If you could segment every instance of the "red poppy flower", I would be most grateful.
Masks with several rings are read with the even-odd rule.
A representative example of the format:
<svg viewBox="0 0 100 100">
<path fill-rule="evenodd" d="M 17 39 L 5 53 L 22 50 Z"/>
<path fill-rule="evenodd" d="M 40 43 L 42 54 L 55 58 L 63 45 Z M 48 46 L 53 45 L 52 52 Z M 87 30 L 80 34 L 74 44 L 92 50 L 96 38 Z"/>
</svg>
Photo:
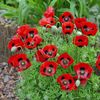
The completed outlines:
<svg viewBox="0 0 100 100">
<path fill-rule="evenodd" d="M 27 38 L 27 35 L 30 28 L 30 26 L 26 24 L 26 25 L 21 26 L 17 29 L 16 33 L 21 36 L 21 37 L 23 40 Z"/>
<path fill-rule="evenodd" d="M 57 47 L 54 45 L 47 45 L 42 49 L 45 56 L 49 58 L 52 58 L 56 56 L 57 52 Z"/>
<path fill-rule="evenodd" d="M 74 67 L 75 72 L 76 72 L 78 77 L 81 79 L 87 79 L 91 77 L 92 73 L 93 70 L 91 66 L 87 63 L 79 62 L 81 63 L 76 64 Z"/>
<path fill-rule="evenodd" d="M 97 25 L 91 22 L 83 22 L 82 25 L 81 29 L 83 34 L 90 36 L 90 35 L 94 36 L 97 32 L 98 28 L 97 30 Z"/>
<path fill-rule="evenodd" d="M 55 19 L 51 17 L 48 18 L 44 17 L 39 21 L 40 26 L 45 26 L 43 27 L 51 28 L 51 25 L 52 27 L 55 23 Z"/>
<path fill-rule="evenodd" d="M 74 61 L 72 57 L 67 53 L 62 53 L 64 54 L 61 54 L 58 58 L 57 62 L 64 68 L 68 68 Z"/>
<path fill-rule="evenodd" d="M 53 7 L 49 6 L 51 7 L 48 7 L 46 11 L 45 10 L 44 15 L 46 18 L 50 17 L 54 17 L 54 11 Z"/>
<path fill-rule="evenodd" d="M 62 23 L 70 21 L 73 22 L 74 18 L 72 14 L 69 12 L 65 12 L 59 17 L 59 21 Z"/>
<path fill-rule="evenodd" d="M 20 36 L 16 35 L 15 36 L 14 35 L 10 41 L 9 41 L 8 45 L 8 49 L 10 49 L 12 51 L 18 51 L 22 49 L 20 48 L 24 48 L 24 44 L 21 39 Z"/>
<path fill-rule="evenodd" d="M 28 38 L 31 37 L 33 38 L 35 34 L 36 36 L 38 34 L 38 30 L 35 28 L 30 28 L 28 31 Z"/>
<path fill-rule="evenodd" d="M 58 66 L 56 62 L 50 61 L 45 61 L 40 67 L 40 74 L 44 76 L 52 76 L 56 73 L 57 67 Z"/>
<path fill-rule="evenodd" d="M 16 67 L 17 63 L 16 64 L 16 59 L 15 55 L 11 55 L 13 56 L 10 56 L 8 60 L 8 64 L 12 66 L 12 67 Z"/>
<path fill-rule="evenodd" d="M 68 35 L 72 34 L 72 33 L 74 29 L 74 24 L 71 22 L 64 22 L 62 25 L 62 30 L 63 34 L 70 34 Z"/>
<path fill-rule="evenodd" d="M 87 36 L 79 35 L 80 36 L 75 36 L 73 39 L 73 44 L 74 44 L 79 47 L 87 46 L 88 44 L 88 37 Z"/>
<path fill-rule="evenodd" d="M 100 69 L 100 57 L 99 55 L 96 61 L 96 66 L 99 71 Z"/>
<path fill-rule="evenodd" d="M 31 65 L 31 63 L 27 57 L 27 55 L 25 54 L 16 54 L 12 56 L 11 56 L 8 61 L 9 64 L 14 65 L 11 67 L 14 67 L 18 70 L 16 71 L 20 71 L 20 72 L 30 67 Z M 12 60 L 12 61 L 11 62 L 11 60 Z"/>
<path fill-rule="evenodd" d="M 26 39 L 25 42 L 25 47 L 29 49 L 31 49 L 35 48 L 42 42 L 42 38 L 38 35 L 35 35 L 32 39 L 31 37 Z"/>
<path fill-rule="evenodd" d="M 86 22 L 86 18 L 77 18 L 74 20 L 75 22 L 76 27 L 80 29 L 82 25 L 82 22 Z"/>
<path fill-rule="evenodd" d="M 38 49 L 35 55 L 36 60 L 39 62 L 44 62 L 48 60 L 48 59 L 45 55 L 44 56 L 42 52 L 43 52 L 40 48 L 39 51 Z"/>
<path fill-rule="evenodd" d="M 75 83 L 73 77 L 69 74 L 63 74 L 57 78 L 57 81 L 60 85 L 62 90 L 65 90 L 70 91 L 74 89 L 75 85 Z"/>
</svg>

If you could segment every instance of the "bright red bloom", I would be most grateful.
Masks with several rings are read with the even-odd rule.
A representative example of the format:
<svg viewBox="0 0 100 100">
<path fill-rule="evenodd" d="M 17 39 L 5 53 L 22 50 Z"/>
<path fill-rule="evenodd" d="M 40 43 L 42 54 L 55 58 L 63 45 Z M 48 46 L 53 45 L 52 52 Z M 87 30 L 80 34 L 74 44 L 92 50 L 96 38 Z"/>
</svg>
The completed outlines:
<svg viewBox="0 0 100 100">
<path fill-rule="evenodd" d="M 56 56 L 57 52 L 58 51 L 56 46 L 54 45 L 47 45 L 42 49 L 43 51 L 45 56 L 49 58 L 52 58 Z"/>
<path fill-rule="evenodd" d="M 25 54 L 16 54 L 12 56 L 11 56 L 8 61 L 8 63 L 12 65 L 12 67 L 16 68 L 16 70 L 20 72 L 30 67 L 31 65 L 31 63 L 27 57 L 27 55 Z"/>
<path fill-rule="evenodd" d="M 59 18 L 59 20 L 61 23 L 68 22 L 68 21 L 73 22 L 74 18 L 72 14 L 69 12 L 64 12 Z"/>
<path fill-rule="evenodd" d="M 82 22 L 86 22 L 86 18 L 77 18 L 74 20 L 75 22 L 76 27 L 80 29 L 82 26 Z"/>
<path fill-rule="evenodd" d="M 83 34 L 90 36 L 91 34 L 93 36 L 97 33 L 98 29 L 96 24 L 91 22 L 83 22 L 82 25 L 81 29 Z"/>
<path fill-rule="evenodd" d="M 56 23 L 54 18 L 50 17 L 49 18 L 43 17 L 39 22 L 40 26 L 45 26 L 43 27 L 51 28 L 51 26 L 52 26 Z"/>
<path fill-rule="evenodd" d="M 26 25 L 21 26 L 17 29 L 16 33 L 21 36 L 21 37 L 23 40 L 27 38 L 27 35 L 30 28 L 30 26 L 26 24 Z"/>
<path fill-rule="evenodd" d="M 44 76 L 53 76 L 56 72 L 58 64 L 56 62 L 50 61 L 45 61 L 40 67 L 40 74 Z"/>
<path fill-rule="evenodd" d="M 42 52 L 43 52 L 40 48 L 39 51 L 38 49 L 35 55 L 37 61 L 39 62 L 43 62 L 48 60 L 48 59 L 45 55 L 44 56 Z"/>
<path fill-rule="evenodd" d="M 24 48 L 24 44 L 21 39 L 19 35 L 16 35 L 12 37 L 8 44 L 8 49 L 10 49 L 12 51 L 18 51 L 22 49 L 20 48 Z"/>
<path fill-rule="evenodd" d="M 74 60 L 73 59 L 68 53 L 64 53 L 62 54 L 58 57 L 58 58 L 57 62 L 64 68 L 68 68 L 72 63 L 73 65 Z"/>
<path fill-rule="evenodd" d="M 99 71 L 100 69 L 100 55 L 99 55 L 96 61 L 96 67 Z"/>
<path fill-rule="evenodd" d="M 15 55 L 11 55 L 13 56 L 10 56 L 8 60 L 8 64 L 12 66 L 12 67 L 16 67 L 17 64 L 16 61 Z"/>
<path fill-rule="evenodd" d="M 33 49 L 37 47 L 42 41 L 42 39 L 39 35 L 35 35 L 32 39 L 31 37 L 26 39 L 25 42 L 25 47 L 29 49 Z"/>
<path fill-rule="evenodd" d="M 36 36 L 38 34 L 38 30 L 35 28 L 30 28 L 28 31 L 28 39 L 29 37 L 33 38 L 35 34 Z"/>
<path fill-rule="evenodd" d="M 93 70 L 91 66 L 87 63 L 79 62 L 81 63 L 76 64 L 74 67 L 74 69 L 77 75 L 80 79 L 89 79 L 91 77 L 92 73 Z"/>
<path fill-rule="evenodd" d="M 50 17 L 54 17 L 54 11 L 53 7 L 49 6 L 51 7 L 48 7 L 46 11 L 45 10 L 44 15 L 46 18 Z"/>
<path fill-rule="evenodd" d="M 74 89 L 75 85 L 75 83 L 73 77 L 69 74 L 63 74 L 57 78 L 57 81 L 60 85 L 62 90 L 65 90 L 70 91 Z"/>
<path fill-rule="evenodd" d="M 88 44 L 88 37 L 83 35 L 78 35 L 80 36 L 75 36 L 73 39 L 73 44 L 74 44 L 79 47 L 87 46 Z"/>
<path fill-rule="evenodd" d="M 72 34 L 72 33 L 74 29 L 74 24 L 71 22 L 65 22 L 63 23 L 62 24 L 62 30 L 63 34 L 70 34 L 68 35 Z"/>
</svg>

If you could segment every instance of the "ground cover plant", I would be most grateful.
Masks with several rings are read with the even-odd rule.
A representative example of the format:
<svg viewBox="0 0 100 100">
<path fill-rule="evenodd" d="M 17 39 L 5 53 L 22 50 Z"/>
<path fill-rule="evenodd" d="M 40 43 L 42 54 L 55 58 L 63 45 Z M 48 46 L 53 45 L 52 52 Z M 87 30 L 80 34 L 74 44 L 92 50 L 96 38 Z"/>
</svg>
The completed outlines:
<svg viewBox="0 0 100 100">
<path fill-rule="evenodd" d="M 21 78 L 17 86 L 17 95 L 19 96 L 20 100 L 28 100 L 26 99 L 33 100 L 67 100 L 65 99 L 74 100 L 85 100 L 83 99 L 90 100 L 88 99 L 99 100 L 100 98 L 99 94 L 100 80 L 97 71 L 99 71 L 100 69 L 100 58 L 99 53 L 98 40 L 99 34 L 97 25 L 84 17 L 78 18 L 74 16 L 71 12 L 67 11 L 62 13 L 62 14 L 55 18 L 55 13 L 53 7 L 49 6 L 43 14 L 43 16 L 39 21 L 40 26 L 34 27 L 28 25 L 28 24 L 20 26 L 17 30 L 16 33 L 9 42 L 8 45 L 9 50 L 10 50 L 15 53 L 8 59 L 8 63 L 18 71 L 21 76 Z"/>
</svg>

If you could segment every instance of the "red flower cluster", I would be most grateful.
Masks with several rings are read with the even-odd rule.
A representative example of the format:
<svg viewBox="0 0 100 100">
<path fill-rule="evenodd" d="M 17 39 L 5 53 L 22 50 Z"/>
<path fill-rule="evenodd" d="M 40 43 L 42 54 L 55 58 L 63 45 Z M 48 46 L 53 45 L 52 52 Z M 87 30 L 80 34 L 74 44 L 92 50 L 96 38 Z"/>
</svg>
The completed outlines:
<svg viewBox="0 0 100 100">
<path fill-rule="evenodd" d="M 37 61 L 43 62 L 49 59 L 50 58 L 52 58 L 56 56 L 57 52 L 57 47 L 54 45 L 47 45 L 43 48 L 38 50 L 35 55 Z"/>
<path fill-rule="evenodd" d="M 96 24 L 92 23 L 87 21 L 86 18 L 74 18 L 74 16 L 69 12 L 64 12 L 59 18 L 59 22 L 61 23 L 62 29 L 62 33 L 66 35 L 71 35 L 74 30 L 77 34 L 73 39 L 73 44 L 74 44 L 79 47 L 87 46 L 88 44 L 88 37 L 86 37 L 90 35 L 94 36 L 95 35 L 97 31 L 97 27 Z M 57 78 L 57 82 L 60 84 L 62 90 L 68 90 L 66 91 L 76 90 L 80 84 L 83 85 L 85 85 L 86 84 L 88 80 L 91 76 L 93 70 L 91 66 L 87 63 L 83 62 L 80 62 L 74 66 L 74 70 L 76 73 L 75 77 L 70 74 L 63 74 Z M 55 53 L 51 52 L 53 51 L 52 46 L 48 45 L 43 48 L 37 51 L 36 56 L 37 61 L 44 62 L 41 66 L 40 69 L 40 73 L 45 76 L 53 76 L 57 70 L 57 67 L 53 67 L 57 64 L 52 64 L 53 66 L 51 67 L 51 61 L 46 61 L 50 58 L 55 57 L 56 53 L 57 55 L 57 50 L 55 47 Z M 69 54 L 65 52 L 59 56 L 58 55 L 57 62 L 54 63 L 57 63 L 62 66 L 62 68 L 66 69 L 67 68 L 73 64 L 74 60 Z M 43 19 L 51 17 L 51 16 L 54 17 L 54 10 L 49 8 L 48 8 L 44 14 L 45 17 Z M 40 19 L 41 24 L 39 25 L 43 26 L 50 26 L 51 24 L 46 23 L 46 25 L 44 23 L 46 22 L 41 22 L 41 20 Z M 97 59 L 96 65 L 98 66 L 99 64 L 97 65 L 98 60 Z M 45 27 L 48 28 L 52 28 L 50 27 Z M 44 25 L 41 25 L 42 24 Z"/>
<path fill-rule="evenodd" d="M 12 38 L 8 44 L 8 48 L 12 51 L 16 51 L 21 49 L 22 48 L 33 49 L 37 47 L 42 41 L 42 38 L 39 36 L 38 31 L 36 28 L 32 28 L 28 25 L 24 25 L 20 27 L 19 27 L 16 32 L 17 34 L 14 36 Z"/>
<path fill-rule="evenodd" d="M 89 64 L 85 63 L 81 63 L 83 62 L 76 64 L 74 67 L 74 69 L 77 75 L 75 76 L 70 75 L 72 74 L 63 74 L 57 78 L 57 81 L 60 85 L 62 90 L 68 90 L 66 91 L 76 90 L 80 84 L 82 85 L 86 85 L 87 81 L 91 76 L 92 72 L 93 71 L 91 66 Z"/>
<path fill-rule="evenodd" d="M 70 67 L 73 66 L 74 61 L 73 57 L 66 52 L 63 53 L 59 55 L 58 50 L 58 49 L 55 45 L 49 44 L 37 50 L 35 54 L 35 57 L 37 62 L 41 62 L 40 69 L 39 71 L 41 75 L 46 76 L 54 76 L 56 73 L 58 66 L 59 65 L 60 65 L 62 69 L 66 70 Z M 77 34 L 79 30 L 81 34 L 79 35 L 77 35 L 73 38 L 73 44 L 74 44 L 79 47 L 87 46 L 88 44 L 88 37 L 86 37 L 90 35 L 94 36 L 95 35 L 97 31 L 97 28 L 96 24 L 92 23 L 87 21 L 86 18 L 74 18 L 74 16 L 69 12 L 64 12 L 59 18 L 59 22 L 61 23 L 62 31 L 63 34 L 66 35 L 71 35 L 73 32 L 75 30 Z M 65 73 L 59 76 L 58 75 L 57 81 L 63 91 L 64 90 L 69 91 L 76 90 L 80 84 L 83 85 L 85 85 L 90 77 L 91 77 L 93 70 L 91 66 L 87 63 L 83 62 L 80 62 L 75 65 L 74 66 L 73 68 L 76 73 L 77 74 L 73 76 L 69 73 Z M 8 44 L 8 48 L 12 51 L 18 51 L 22 49 L 22 48 L 33 49 L 37 47 L 42 41 L 42 38 L 39 36 L 38 31 L 36 28 L 32 28 L 28 25 L 24 25 L 20 27 L 19 27 L 16 32 L 18 33 L 13 37 L 12 38 Z M 18 70 L 18 71 L 22 71 L 30 67 L 31 65 L 31 63 L 27 57 L 27 55 L 22 53 L 18 54 L 16 54 L 10 57 L 8 61 L 8 63 Z M 47 28 L 51 28 L 56 23 L 54 18 L 55 12 L 54 14 L 54 10 L 52 7 L 48 7 L 46 11 L 44 12 L 44 16 L 39 22 L 40 25 Z M 99 56 L 96 62 L 96 66 L 100 71 L 100 56 Z M 56 59 L 56 61 L 51 61 L 52 57 L 54 59 Z"/>
<path fill-rule="evenodd" d="M 8 64 L 12 65 L 12 67 L 13 67 L 18 71 L 20 72 L 30 67 L 31 65 L 31 63 L 27 57 L 27 55 L 22 53 L 23 54 L 16 54 L 10 57 L 8 61 Z"/>
<path fill-rule="evenodd" d="M 46 27 L 47 28 L 51 28 L 51 26 L 55 25 L 56 22 L 55 21 L 54 15 L 55 15 L 53 7 L 48 7 L 46 11 L 44 13 L 44 17 L 42 19 L 41 18 L 39 22 L 40 26 Z"/>
<path fill-rule="evenodd" d="M 97 28 L 96 24 L 92 23 L 93 22 L 89 22 L 85 19 L 87 18 L 76 18 L 74 19 L 73 15 L 69 12 L 64 12 L 59 18 L 60 23 L 61 21 L 62 27 L 62 32 L 63 34 L 67 34 L 71 35 L 73 32 L 74 29 L 77 33 L 78 35 L 78 31 L 81 31 L 80 34 L 81 32 L 80 36 L 75 36 L 73 40 L 73 44 L 74 44 L 79 47 L 87 46 L 88 44 L 88 37 L 86 37 L 91 35 L 94 36 L 97 32 Z M 77 27 L 76 28 L 76 29 L 73 28 Z"/>
<path fill-rule="evenodd" d="M 12 37 L 8 44 L 8 50 L 9 48 L 12 52 L 16 52 L 20 51 L 20 50 L 25 48 L 29 49 L 33 49 L 37 47 L 42 41 L 42 38 L 39 36 L 38 31 L 36 28 L 32 28 L 28 25 L 22 25 L 24 26 L 20 26 L 17 30 L 16 33 L 17 33 L 16 35 Z M 31 65 L 31 64 L 27 57 L 26 58 L 26 54 L 23 54 L 22 53 L 14 55 L 9 58 L 8 63 L 12 65 L 14 67 L 19 71 L 25 70 L 26 69 L 30 67 Z"/>
<path fill-rule="evenodd" d="M 88 45 L 88 37 L 86 36 L 91 36 L 89 35 L 94 36 L 96 34 L 98 29 L 96 24 L 91 22 L 89 22 L 85 19 L 87 18 L 74 18 L 74 16 L 69 12 L 64 12 L 64 13 L 60 15 L 59 20 L 60 24 L 61 22 L 62 28 L 62 33 L 66 35 L 70 35 L 74 32 L 72 31 L 75 31 L 77 35 L 75 36 L 73 40 L 73 44 L 79 47 L 89 46 Z M 50 23 L 52 18 L 54 17 L 54 11 L 52 7 L 49 7 L 44 14 L 44 17 L 39 21 L 41 22 L 39 22 L 41 26 L 46 26 L 46 28 L 51 28 L 51 26 L 56 24 L 57 23 L 52 20 L 52 22 L 53 24 Z"/>
</svg>

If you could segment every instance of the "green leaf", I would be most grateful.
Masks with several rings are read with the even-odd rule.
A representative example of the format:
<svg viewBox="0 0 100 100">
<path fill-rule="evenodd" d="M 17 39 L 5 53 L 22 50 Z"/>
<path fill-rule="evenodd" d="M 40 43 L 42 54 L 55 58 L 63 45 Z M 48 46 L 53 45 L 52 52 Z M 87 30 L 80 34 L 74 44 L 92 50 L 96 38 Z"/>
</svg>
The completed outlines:
<svg viewBox="0 0 100 100">
<path fill-rule="evenodd" d="M 57 1 L 58 0 L 52 0 L 49 6 L 54 6 Z"/>
</svg>

